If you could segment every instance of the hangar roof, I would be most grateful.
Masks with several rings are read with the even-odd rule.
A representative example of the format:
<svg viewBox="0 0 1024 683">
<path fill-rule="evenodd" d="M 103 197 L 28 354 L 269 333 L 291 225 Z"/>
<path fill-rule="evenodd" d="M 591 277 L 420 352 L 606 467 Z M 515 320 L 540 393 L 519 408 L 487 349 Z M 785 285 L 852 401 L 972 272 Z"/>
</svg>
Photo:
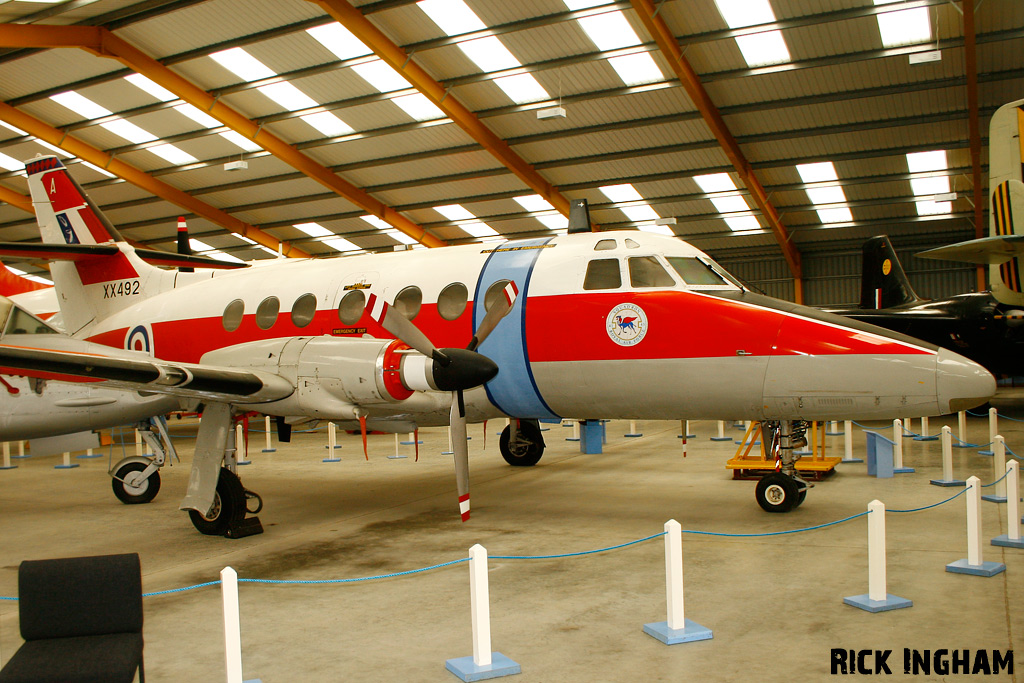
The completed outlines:
<svg viewBox="0 0 1024 683">
<path fill-rule="evenodd" d="M 151 248 L 174 250 L 177 216 L 184 215 L 197 246 L 247 260 L 273 257 L 273 251 L 335 256 L 423 241 L 430 245 L 533 236 L 563 229 L 569 199 L 588 198 L 595 224 L 676 235 L 713 254 L 783 255 L 797 273 L 801 251 L 858 242 L 873 234 L 909 235 L 938 245 L 974 237 L 986 203 L 988 120 L 995 108 L 1024 94 L 1024 2 L 989 0 L 974 8 L 946 0 L 615 0 L 381 0 L 352 5 L 343 0 L 13 0 L 0 6 L 0 190 L 0 241 L 38 240 L 21 162 L 55 150 L 127 238 Z"/>
</svg>

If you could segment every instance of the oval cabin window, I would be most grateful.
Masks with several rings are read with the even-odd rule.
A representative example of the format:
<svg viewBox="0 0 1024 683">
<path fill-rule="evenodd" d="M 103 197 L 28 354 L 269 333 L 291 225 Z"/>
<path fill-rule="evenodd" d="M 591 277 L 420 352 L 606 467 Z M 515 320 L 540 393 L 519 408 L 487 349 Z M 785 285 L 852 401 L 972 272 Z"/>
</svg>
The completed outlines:
<svg viewBox="0 0 1024 683">
<path fill-rule="evenodd" d="M 256 315 L 256 323 L 259 328 L 263 330 L 268 330 L 273 326 L 277 319 L 280 308 L 280 303 L 277 297 L 271 296 L 263 300 L 257 308 Z"/>
<path fill-rule="evenodd" d="M 301 296 L 294 302 L 291 312 L 291 318 L 294 325 L 301 328 L 306 326 L 312 321 L 316 311 L 316 296 L 311 293 L 306 293 Z"/>
<path fill-rule="evenodd" d="M 396 297 L 394 303 L 394 308 L 406 318 L 411 321 L 414 320 L 420 311 L 422 300 L 422 292 L 417 286 L 410 286 L 400 291 Z"/>
<path fill-rule="evenodd" d="M 464 311 L 466 307 L 468 299 L 468 290 L 465 284 L 459 283 L 452 283 L 445 287 L 438 296 L 437 306 L 439 315 L 444 319 L 451 321 L 457 319 Z"/>
<path fill-rule="evenodd" d="M 223 326 L 226 331 L 232 332 L 238 329 L 242 321 L 244 313 L 244 303 L 241 299 L 237 299 L 230 302 L 225 308 L 222 319 Z"/>
<path fill-rule="evenodd" d="M 352 290 L 345 294 L 340 303 L 338 309 L 339 318 L 343 324 L 351 326 L 356 324 L 361 318 L 365 308 L 366 302 L 366 298 L 363 290 Z"/>
</svg>

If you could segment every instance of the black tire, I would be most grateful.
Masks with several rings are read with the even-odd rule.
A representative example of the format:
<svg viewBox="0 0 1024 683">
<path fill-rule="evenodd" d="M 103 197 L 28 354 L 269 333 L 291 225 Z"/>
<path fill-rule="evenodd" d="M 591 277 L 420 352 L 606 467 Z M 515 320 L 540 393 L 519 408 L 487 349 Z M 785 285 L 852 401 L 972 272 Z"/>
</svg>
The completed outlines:
<svg viewBox="0 0 1024 683">
<path fill-rule="evenodd" d="M 143 504 L 151 502 L 160 490 L 161 482 L 159 471 L 155 471 L 138 486 L 133 486 L 136 475 L 146 469 L 147 465 L 140 462 L 130 462 L 119 467 L 114 473 L 114 477 L 111 481 L 112 488 L 116 497 L 124 504 Z"/>
<path fill-rule="evenodd" d="M 773 472 L 761 478 L 756 486 L 756 498 L 759 505 L 766 511 L 772 513 L 785 513 L 793 509 L 799 504 L 800 492 L 798 484 L 793 478 L 780 472 Z"/>
<path fill-rule="evenodd" d="M 534 423 L 522 421 L 519 424 L 519 436 L 515 450 L 510 449 L 511 426 L 507 426 L 502 432 L 499 439 L 499 448 L 502 456 L 507 463 L 513 466 L 535 466 L 544 453 L 545 445 L 540 430 Z"/>
<path fill-rule="evenodd" d="M 221 468 L 215 494 L 213 507 L 210 512 L 209 516 L 205 516 L 194 510 L 189 510 L 189 516 L 194 526 L 200 533 L 208 535 L 224 535 L 232 522 L 243 519 L 246 514 L 246 501 L 245 490 L 236 474 L 225 468 Z"/>
</svg>

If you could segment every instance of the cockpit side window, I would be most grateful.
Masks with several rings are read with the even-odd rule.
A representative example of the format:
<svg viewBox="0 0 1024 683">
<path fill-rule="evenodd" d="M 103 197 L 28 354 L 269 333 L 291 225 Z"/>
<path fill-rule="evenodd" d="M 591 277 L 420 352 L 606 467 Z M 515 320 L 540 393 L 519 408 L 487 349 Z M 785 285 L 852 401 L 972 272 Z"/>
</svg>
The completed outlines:
<svg viewBox="0 0 1024 683">
<path fill-rule="evenodd" d="M 727 285 L 726 281 L 706 263 L 694 257 L 678 257 L 670 256 L 666 259 L 687 285 L 694 286 L 704 286 Z"/>
<path fill-rule="evenodd" d="M 615 239 L 601 239 L 595 244 L 594 251 L 609 250 L 614 250 L 617 246 Z"/>
<path fill-rule="evenodd" d="M 618 259 L 594 259 L 589 262 L 583 286 L 584 290 L 616 289 L 621 287 L 622 283 L 619 263 Z"/>
<path fill-rule="evenodd" d="M 631 286 L 639 288 L 652 287 L 671 287 L 675 285 L 674 279 L 658 261 L 654 256 L 644 256 L 642 257 L 629 257 L 628 262 Z"/>
</svg>

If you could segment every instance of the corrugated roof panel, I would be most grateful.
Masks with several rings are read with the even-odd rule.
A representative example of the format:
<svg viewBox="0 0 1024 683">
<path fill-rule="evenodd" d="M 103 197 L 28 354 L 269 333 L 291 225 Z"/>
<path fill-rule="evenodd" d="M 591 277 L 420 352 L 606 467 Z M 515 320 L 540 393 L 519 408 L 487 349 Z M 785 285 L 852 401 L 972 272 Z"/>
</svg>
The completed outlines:
<svg viewBox="0 0 1024 683">
<path fill-rule="evenodd" d="M 477 147 L 465 132 L 451 124 L 442 125 L 415 129 L 384 136 L 372 136 L 324 146 L 318 146 L 304 151 L 326 165 L 357 164 L 407 154 L 472 145 Z M 437 163 L 444 163 L 439 158 Z"/>
<path fill-rule="evenodd" d="M 211 0 L 194 4 L 118 30 L 119 35 L 155 58 L 176 54 L 293 23 L 301 20 L 325 15 L 315 3 L 282 3 L 275 0 Z"/>
<path fill-rule="evenodd" d="M 420 186 L 402 188 L 376 192 L 373 195 L 389 206 L 398 207 L 425 202 L 441 205 L 461 202 L 462 198 L 501 192 L 527 193 L 525 185 L 510 172 L 499 176 L 447 182 L 434 182 Z"/>
<path fill-rule="evenodd" d="M 113 60 L 100 58 L 80 49 L 74 48 L 57 48 L 31 54 L 3 64 L 0 68 L 0 90 L 5 101 L 41 91 L 59 87 L 63 84 L 77 81 L 124 69 L 123 65 Z"/>
<path fill-rule="evenodd" d="M 297 223 L 323 216 L 338 213 L 346 213 L 360 210 L 356 206 L 338 196 L 315 201 L 303 201 L 295 203 L 281 203 L 255 209 L 234 212 L 235 216 L 252 224 L 259 225 L 266 223 L 275 223 L 282 222 Z"/>
<path fill-rule="evenodd" d="M 372 187 L 410 181 L 421 181 L 442 176 L 479 172 L 483 175 L 492 175 L 489 170 L 498 170 L 509 173 L 490 155 L 482 151 L 435 159 L 428 159 L 370 167 L 345 172 L 345 177 L 360 187 Z"/>
<path fill-rule="evenodd" d="M 227 209 L 234 207 L 263 202 L 270 202 L 330 192 L 326 188 L 310 178 L 303 177 L 296 179 L 249 187 L 243 187 L 228 189 L 212 193 L 204 193 L 199 196 L 201 200 L 215 206 Z"/>
</svg>

